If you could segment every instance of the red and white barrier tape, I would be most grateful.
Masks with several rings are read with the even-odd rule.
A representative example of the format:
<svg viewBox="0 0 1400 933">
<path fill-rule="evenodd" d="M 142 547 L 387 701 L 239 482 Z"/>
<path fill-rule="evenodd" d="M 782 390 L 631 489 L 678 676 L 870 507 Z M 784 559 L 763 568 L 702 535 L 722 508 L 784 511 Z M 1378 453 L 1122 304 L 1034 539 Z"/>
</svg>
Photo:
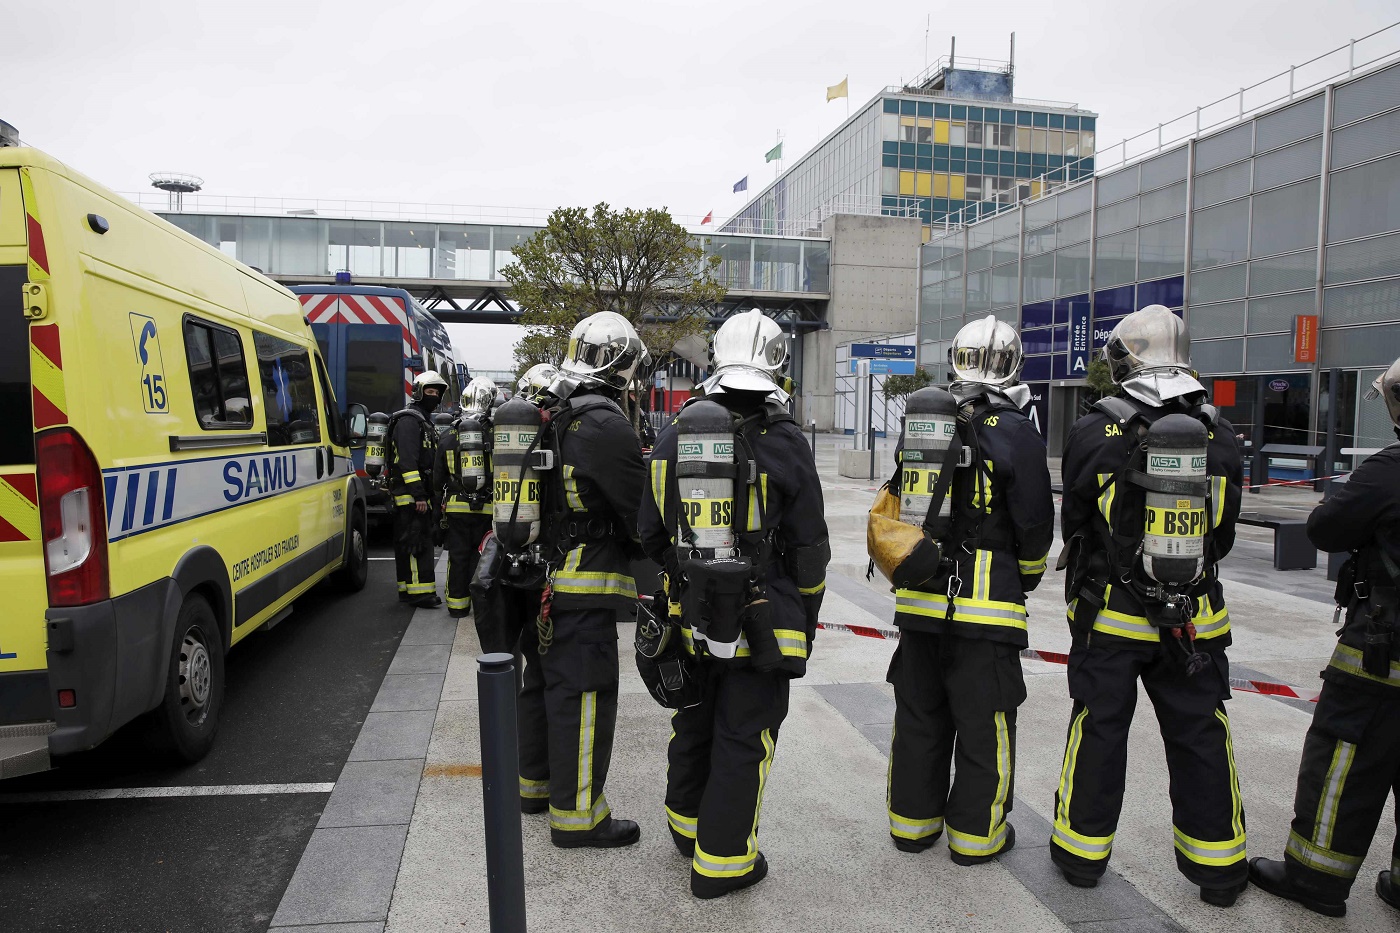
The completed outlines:
<svg viewBox="0 0 1400 933">
<path fill-rule="evenodd" d="M 1350 475 L 1350 470 L 1343 473 L 1310 479 L 1290 480 L 1278 480 L 1256 485 L 1244 485 L 1242 489 L 1258 489 L 1276 486 L 1301 486 L 1343 478 Z"/>
<path fill-rule="evenodd" d="M 1316 702 L 1320 695 L 1318 691 L 1296 688 L 1285 684 L 1230 677 L 1229 682 L 1232 689 L 1267 696 L 1302 700 L 1306 702 Z M 901 632 L 896 628 L 852 625 L 824 622 L 819 622 L 818 628 L 885 640 L 898 640 Z M 1020 657 L 1058 664 L 1067 664 L 1070 656 L 1065 653 L 1029 648 L 1019 650 Z"/>
</svg>

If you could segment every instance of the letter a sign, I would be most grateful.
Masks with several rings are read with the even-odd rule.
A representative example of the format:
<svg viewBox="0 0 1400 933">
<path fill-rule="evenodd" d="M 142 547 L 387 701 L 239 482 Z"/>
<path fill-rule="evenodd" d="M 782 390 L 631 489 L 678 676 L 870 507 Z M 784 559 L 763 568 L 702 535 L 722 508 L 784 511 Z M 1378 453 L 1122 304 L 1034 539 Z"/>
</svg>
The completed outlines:
<svg viewBox="0 0 1400 933">
<path fill-rule="evenodd" d="M 1091 310 L 1089 302 L 1070 302 L 1069 360 L 1068 371 L 1070 378 L 1083 378 L 1087 376 L 1087 371 L 1092 345 Z"/>
</svg>

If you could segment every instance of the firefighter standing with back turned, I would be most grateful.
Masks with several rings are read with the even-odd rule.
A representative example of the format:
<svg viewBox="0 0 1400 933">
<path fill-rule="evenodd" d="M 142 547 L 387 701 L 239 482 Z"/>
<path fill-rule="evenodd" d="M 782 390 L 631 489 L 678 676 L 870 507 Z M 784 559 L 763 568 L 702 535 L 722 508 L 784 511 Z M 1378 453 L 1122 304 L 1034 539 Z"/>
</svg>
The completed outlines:
<svg viewBox="0 0 1400 933">
<path fill-rule="evenodd" d="M 663 430 L 651 457 L 651 481 L 639 520 L 644 549 L 665 568 L 668 593 L 657 600 L 677 614 L 698 691 L 673 715 L 665 807 L 673 842 L 691 861 L 691 894 L 711 899 L 762 881 L 769 867 L 756 842 L 764 787 L 771 768 L 779 729 L 787 713 L 790 679 L 803 676 L 814 637 L 830 554 L 820 483 L 810 450 L 787 409 L 778 380 L 787 359 L 787 339 L 776 323 L 756 310 L 731 317 L 714 335 L 714 375 L 704 383 L 704 399 L 688 402 L 674 424 Z"/>
<path fill-rule="evenodd" d="M 1107 868 L 1124 792 L 1128 737 L 1141 679 L 1158 717 L 1169 772 L 1177 866 L 1209 905 L 1231 907 L 1246 884 L 1245 823 L 1227 713 L 1229 621 L 1216 567 L 1233 546 L 1242 482 L 1242 465 L 1233 427 L 1204 402 L 1207 394 L 1189 368 L 1190 337 L 1182 321 L 1166 307 L 1155 305 L 1126 316 L 1111 333 L 1103 352 L 1120 393 L 1101 400 L 1073 426 L 1064 451 L 1062 525 L 1068 611 L 1073 641 L 1067 672 L 1073 706 L 1055 809 L 1050 855 L 1069 883 L 1092 888 Z"/>
<path fill-rule="evenodd" d="M 437 372 L 427 371 L 416 376 L 412 384 L 411 404 L 391 417 L 388 432 L 387 464 L 389 489 L 394 503 L 394 535 L 395 561 L 400 599 L 415 606 L 432 608 L 442 604 L 436 593 L 434 571 L 432 475 L 437 449 L 437 431 L 431 420 L 447 388 L 447 382 Z"/>
<path fill-rule="evenodd" d="M 1346 902 L 1372 840 L 1388 795 L 1395 795 L 1397 828 L 1389 869 L 1379 872 L 1374 892 L 1390 906 L 1400 910 L 1400 632 L 1400 480 L 1400 444 L 1392 444 L 1366 459 L 1337 490 L 1311 513 L 1306 529 L 1313 544 L 1323 551 L 1353 553 L 1338 578 L 1337 611 L 1347 613 L 1338 644 L 1322 676 L 1324 683 L 1304 745 L 1295 799 L 1295 813 L 1283 860 L 1251 859 L 1249 877 L 1259 887 L 1327 916 L 1345 916 Z M 1400 436 L 1400 363 L 1398 359 L 1374 384 L 1367 398 L 1383 397 L 1393 426 Z"/>
<path fill-rule="evenodd" d="M 960 329 L 950 353 L 956 378 L 949 391 L 933 387 L 918 390 L 907 399 L 896 478 L 875 505 L 885 519 L 872 518 L 869 537 L 872 556 L 896 587 L 896 622 L 902 634 L 887 675 L 896 699 L 887 803 L 891 837 L 901 852 L 926 851 L 946 828 L 951 860 L 963 866 L 985 862 L 1015 846 L 1015 830 L 1006 820 L 1013 800 L 1017 708 L 1027 698 L 1018 651 L 1027 646 L 1025 594 L 1039 585 L 1053 537 L 1054 509 L 1043 440 L 1022 410 L 1030 393 L 1018 380 L 1024 356 L 1016 329 L 989 316 Z M 957 763 L 950 790 L 950 765 Z"/>
<path fill-rule="evenodd" d="M 518 713 L 522 810 L 540 810 L 541 792 L 547 789 L 551 839 L 559 848 L 627 846 L 640 839 L 637 823 L 613 818 L 604 791 L 616 723 L 619 681 L 617 620 L 621 611 L 631 615 L 637 602 L 630 561 L 636 550 L 636 517 L 647 478 L 638 438 L 617 400 L 649 356 L 631 324 L 616 312 L 597 312 L 576 324 L 567 351 L 542 412 L 523 397 L 502 404 L 495 414 L 496 534 L 512 565 L 536 564 L 546 572 L 534 625 L 525 625 L 520 641 L 525 663 Z M 531 487 L 540 489 L 538 523 L 521 522 Z M 504 434 L 529 441 L 524 451 L 502 451 Z M 533 464 L 539 465 L 543 481 L 529 475 Z M 536 526 L 537 541 L 525 526 Z"/>
<path fill-rule="evenodd" d="M 442 518 L 446 528 L 444 546 L 448 553 L 446 592 L 448 612 L 454 618 L 464 617 L 471 611 L 470 582 L 479 559 L 479 548 L 484 537 L 490 530 L 492 513 L 491 474 L 487 445 L 490 435 L 489 412 L 495 398 L 496 384 L 488 378 L 475 376 L 463 391 L 460 400 L 462 412 L 442 438 L 433 477 L 441 490 Z"/>
</svg>

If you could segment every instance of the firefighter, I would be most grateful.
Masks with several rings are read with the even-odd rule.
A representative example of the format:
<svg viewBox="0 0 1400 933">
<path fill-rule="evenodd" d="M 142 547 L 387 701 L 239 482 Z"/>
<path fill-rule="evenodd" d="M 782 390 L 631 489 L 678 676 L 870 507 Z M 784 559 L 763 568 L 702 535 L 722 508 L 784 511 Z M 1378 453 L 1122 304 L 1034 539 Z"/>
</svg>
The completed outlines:
<svg viewBox="0 0 1400 933">
<path fill-rule="evenodd" d="M 518 716 L 522 809 L 541 809 L 546 791 L 552 841 L 558 847 L 617 847 L 634 844 L 640 837 L 637 823 L 613 818 L 604 792 L 616 724 L 619 680 L 617 619 L 620 613 L 633 614 L 637 598 L 630 560 L 637 551 L 635 523 L 647 477 L 637 436 L 618 403 L 631 379 L 649 358 L 633 326 L 616 312 L 599 312 L 580 321 L 573 330 L 558 376 L 544 397 L 545 415 L 539 447 L 554 454 L 545 489 L 538 550 L 546 564 L 546 584 L 519 641 L 525 664 Z M 501 536 L 503 508 L 497 495 L 497 536 Z M 498 427 L 516 400 L 498 409 Z M 517 554 L 512 559 L 522 567 L 533 557 Z"/>
<path fill-rule="evenodd" d="M 1067 566 L 1066 593 L 1072 642 L 1067 681 L 1073 704 L 1054 815 L 1050 855 L 1069 884 L 1092 888 L 1107 868 L 1124 793 L 1128 735 L 1141 681 L 1156 711 L 1169 767 L 1176 866 L 1199 889 L 1202 901 L 1223 908 L 1232 906 L 1246 884 L 1244 817 L 1227 713 L 1230 623 L 1216 567 L 1233 546 L 1242 485 L 1242 465 L 1233 427 L 1205 403 L 1207 394 L 1189 367 L 1190 334 L 1174 312 L 1156 304 L 1127 316 L 1114 328 L 1103 351 L 1118 393 L 1101 400 L 1073 426 L 1063 454 L 1062 566 Z"/>
<path fill-rule="evenodd" d="M 558 368 L 551 363 L 538 363 L 528 368 L 522 375 L 518 381 L 516 395 L 537 404 L 544 396 L 558 375 Z"/>
<path fill-rule="evenodd" d="M 460 400 L 461 413 L 443 437 L 435 464 L 434 477 L 441 491 L 442 521 L 445 526 L 444 546 L 448 553 L 446 592 L 449 615 L 454 618 L 465 617 L 471 610 L 470 583 L 478 561 L 482 540 L 491 527 L 492 505 L 489 456 L 486 447 L 490 432 L 489 412 L 496 393 L 496 384 L 487 377 L 474 377 L 462 392 Z"/>
<path fill-rule="evenodd" d="M 769 869 L 757 841 L 762 797 L 780 729 L 788 710 L 790 680 L 804 675 L 815 634 L 830 553 L 820 482 L 812 455 L 797 424 L 774 397 L 787 356 L 787 339 L 777 324 L 757 310 L 730 317 L 713 336 L 714 375 L 704 383 L 704 399 L 688 402 L 679 417 L 662 431 L 650 460 L 651 480 L 639 520 L 645 552 L 665 568 L 666 592 L 656 599 L 680 616 L 684 643 L 701 690 L 697 704 L 675 712 L 669 749 L 665 806 L 671 836 L 679 851 L 691 860 L 690 887 L 695 898 L 715 898 L 760 882 Z M 737 580 L 731 583 L 716 568 L 738 564 Z M 690 434 L 700 418 L 712 425 L 711 434 Z M 710 495 L 694 498 L 701 485 Z"/>
<path fill-rule="evenodd" d="M 941 534 L 939 563 L 924 566 L 934 574 L 919 582 L 896 573 L 896 618 L 902 636 L 887 673 L 896 699 L 888 793 L 889 826 L 895 846 L 906 853 L 927 850 L 946 830 L 951 861 L 964 866 L 985 862 L 1015 846 L 1015 830 L 1005 819 L 1012 807 L 1017 707 L 1027 698 L 1018 651 L 1028 646 L 1025 598 L 1043 576 L 1054 531 L 1054 508 L 1044 442 L 1023 410 L 1030 391 L 1018 381 L 1024 356 L 1016 329 L 990 316 L 962 327 L 950 351 L 956 380 L 950 388 L 968 467 L 956 468 L 946 488 L 950 504 L 915 497 L 912 520 Z M 919 492 L 923 455 L 900 467 L 901 496 Z M 938 422 L 918 415 L 911 395 L 899 456 L 904 459 L 914 427 Z M 939 474 L 930 474 L 934 489 Z"/>
<path fill-rule="evenodd" d="M 448 386 L 442 376 L 430 370 L 416 376 L 412 385 L 411 404 L 392 416 L 389 428 L 388 483 L 394 506 L 395 561 L 400 599 L 415 606 L 431 608 L 442 604 L 435 587 L 433 535 L 433 469 L 437 451 L 437 431 L 431 420 Z"/>
<path fill-rule="evenodd" d="M 1295 799 L 1295 814 L 1282 861 L 1252 858 L 1248 874 L 1257 886 L 1327 916 L 1340 917 L 1378 825 L 1387 796 L 1394 794 L 1400 805 L 1400 638 L 1397 634 L 1400 587 L 1400 445 L 1393 444 L 1365 460 L 1337 491 L 1311 512 L 1306 529 L 1313 544 L 1325 552 L 1352 552 L 1337 582 L 1337 613 L 1347 612 L 1338 644 L 1322 676 L 1324 683 L 1304 745 Z M 1374 384 L 1367 398 L 1383 397 L 1393 426 L 1400 437 L 1400 363 L 1398 359 Z M 1398 824 L 1389 869 L 1378 873 L 1375 893 L 1390 906 L 1400 910 L 1400 828 Z"/>
</svg>

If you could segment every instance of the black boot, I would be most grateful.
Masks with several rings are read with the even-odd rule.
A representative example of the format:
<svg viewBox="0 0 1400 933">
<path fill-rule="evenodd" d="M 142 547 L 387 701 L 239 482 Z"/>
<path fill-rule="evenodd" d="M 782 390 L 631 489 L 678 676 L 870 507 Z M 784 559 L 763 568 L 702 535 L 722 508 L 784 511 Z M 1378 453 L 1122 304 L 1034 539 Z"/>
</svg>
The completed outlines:
<svg viewBox="0 0 1400 933">
<path fill-rule="evenodd" d="M 754 867 L 744 875 L 728 878 L 712 878 L 701 874 L 692 868 L 691 875 L 691 888 L 693 896 L 702 899 L 713 899 L 755 885 L 766 877 L 768 870 L 766 859 L 760 851 L 757 855 Z"/>
<path fill-rule="evenodd" d="M 983 863 L 996 858 L 1014 847 L 1016 838 L 1015 827 L 1008 823 L 1005 844 L 995 853 L 977 856 L 962 854 L 950 849 L 950 857 L 954 864 L 962 866 L 969 866 Z"/>
<path fill-rule="evenodd" d="M 1066 882 L 1075 887 L 1088 889 L 1097 887 L 1099 881 L 1099 877 L 1075 873 L 1069 869 L 1062 866 L 1056 865 Z"/>
<path fill-rule="evenodd" d="M 420 608 L 435 608 L 442 605 L 442 599 L 435 593 L 431 593 L 413 597 L 408 601 L 410 605 Z"/>
<path fill-rule="evenodd" d="M 1400 909 L 1400 889 L 1396 886 L 1393 871 L 1380 871 L 1378 875 L 1375 889 L 1377 896 L 1393 908 Z"/>
<path fill-rule="evenodd" d="M 544 813 L 549 809 L 549 802 L 547 798 L 531 798 L 522 796 L 520 799 L 520 807 L 522 814 L 527 814 L 532 815 Z"/>
<path fill-rule="evenodd" d="M 609 817 L 602 823 L 590 831 L 562 831 L 551 828 L 551 836 L 554 846 L 562 848 L 576 848 L 580 847 L 607 848 L 623 847 L 636 843 L 640 837 L 639 827 L 637 823 L 629 820 L 620 820 Z"/>
<path fill-rule="evenodd" d="M 1346 901 L 1329 901 L 1303 889 L 1288 878 L 1285 861 L 1257 857 L 1249 861 L 1249 880 L 1270 894 L 1294 901 L 1314 912 L 1331 917 L 1341 917 L 1346 915 Z"/>
<path fill-rule="evenodd" d="M 1238 897 L 1248 886 L 1248 880 L 1228 887 L 1200 887 L 1200 899 L 1204 902 L 1222 908 L 1228 908 L 1234 906 Z"/>
</svg>

